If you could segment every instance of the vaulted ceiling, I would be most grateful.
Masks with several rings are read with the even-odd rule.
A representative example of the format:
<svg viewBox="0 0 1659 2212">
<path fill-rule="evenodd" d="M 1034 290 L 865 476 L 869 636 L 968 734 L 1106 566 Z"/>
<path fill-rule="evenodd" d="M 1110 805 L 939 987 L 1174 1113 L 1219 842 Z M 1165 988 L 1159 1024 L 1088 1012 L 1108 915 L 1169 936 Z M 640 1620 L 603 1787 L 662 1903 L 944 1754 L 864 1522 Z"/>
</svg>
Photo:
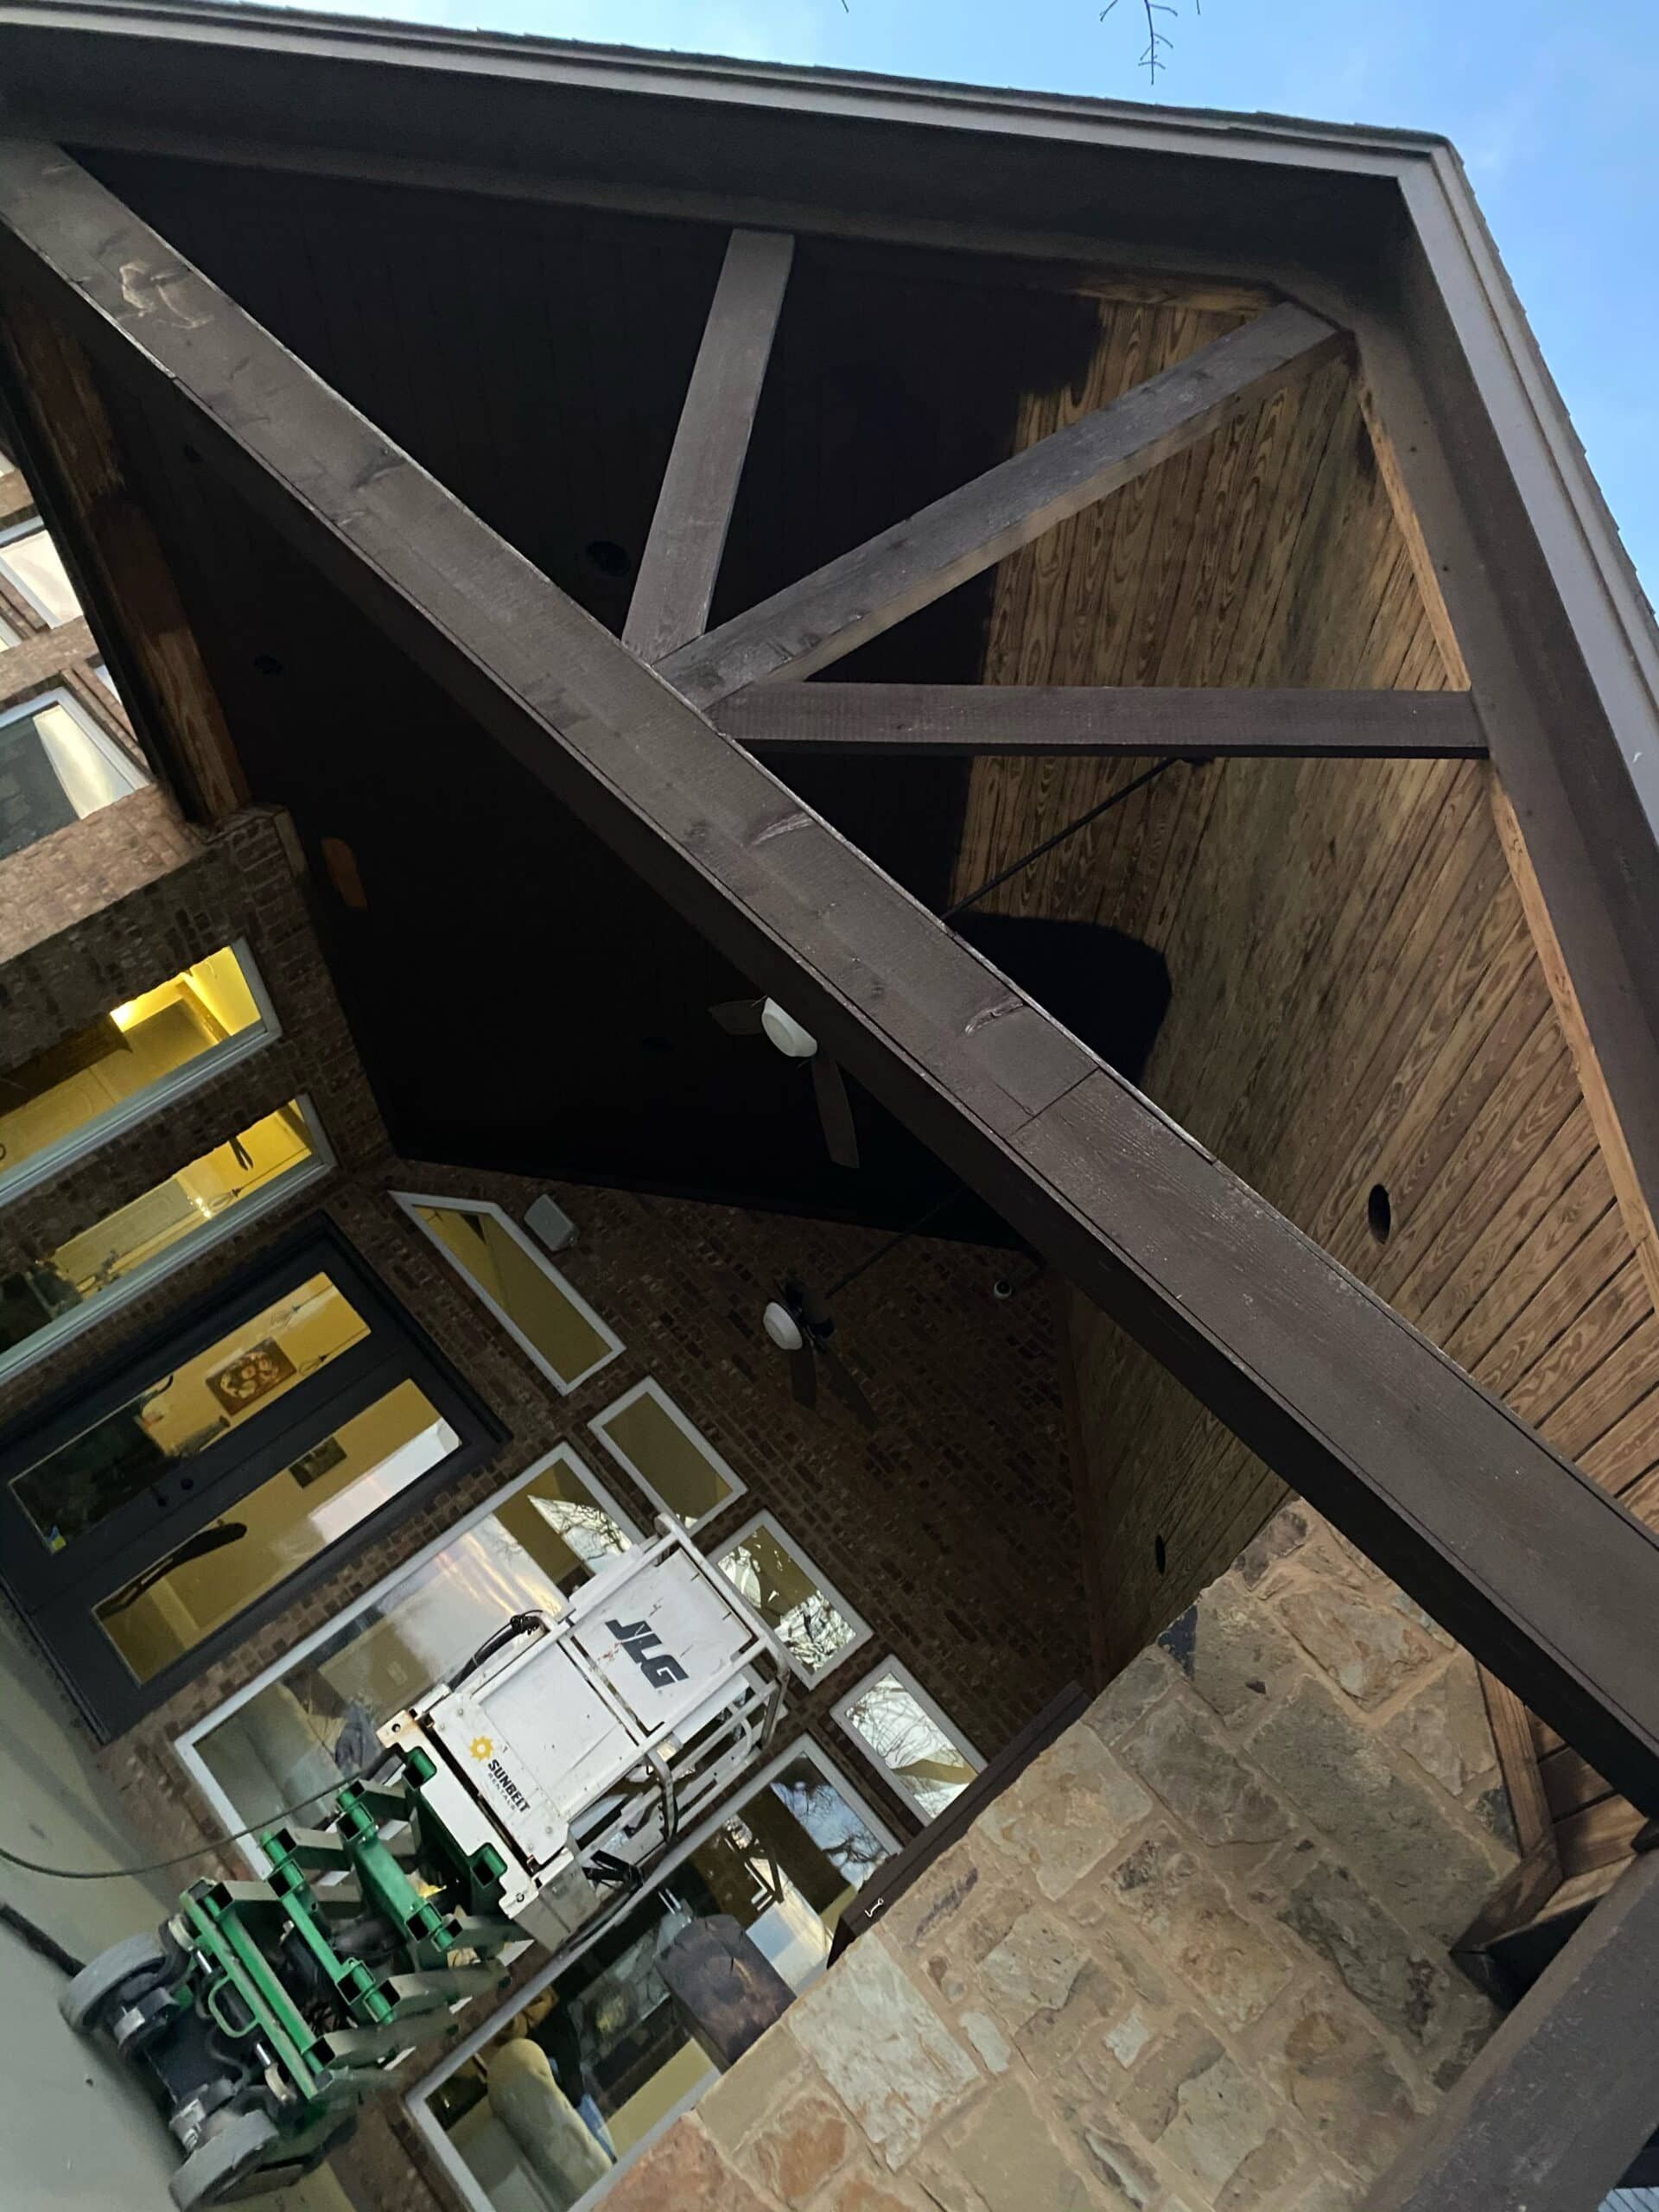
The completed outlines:
<svg viewBox="0 0 1659 2212">
<path fill-rule="evenodd" d="M 410 1154 L 897 1224 L 932 1205 L 950 1180 L 896 1123 L 860 1098 L 865 1169 L 852 1176 L 826 1162 L 802 1071 L 714 1026 L 706 1007 L 747 985 L 514 764 L 460 724 L 451 703 L 128 397 L 110 395 L 124 442 L 163 534 L 256 796 L 289 806 L 315 864 L 331 958 L 395 1140 Z M 99 175 L 601 620 L 620 631 L 726 238 L 723 228 L 461 194 L 101 152 L 86 157 Z M 1345 366 L 1336 365 L 885 635 L 833 671 L 834 681 L 1338 683 L 1395 680 L 1424 653 L 1379 614 L 1361 646 L 1356 607 L 1385 606 L 1399 579 L 1376 534 L 1369 450 Z M 1249 291 L 804 239 L 798 249 L 723 568 L 714 619 L 734 613 L 1236 325 L 1261 305 Z M 968 933 L 1128 1074 L 1141 1075 L 1169 995 L 1162 956 L 1147 949 L 1147 874 L 1185 803 L 1175 775 L 1019 881 Z M 795 760 L 788 780 L 925 902 L 938 907 L 1111 788 L 1120 766 Z M 354 912 L 328 889 L 324 840 L 351 847 L 368 903 Z M 985 1232 L 970 1203 L 940 1225 Z"/>
</svg>

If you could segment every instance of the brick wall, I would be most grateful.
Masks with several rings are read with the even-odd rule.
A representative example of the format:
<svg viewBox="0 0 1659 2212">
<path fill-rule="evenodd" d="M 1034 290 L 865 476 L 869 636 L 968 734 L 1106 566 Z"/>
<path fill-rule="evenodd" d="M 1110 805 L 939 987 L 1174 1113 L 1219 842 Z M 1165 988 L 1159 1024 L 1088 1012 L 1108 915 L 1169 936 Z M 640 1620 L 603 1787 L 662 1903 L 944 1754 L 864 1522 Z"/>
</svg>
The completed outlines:
<svg viewBox="0 0 1659 2212">
<path fill-rule="evenodd" d="M 710 1543 L 767 1507 L 873 1628 L 873 1641 L 810 1691 L 791 1690 L 801 1719 L 906 1832 L 911 1815 L 829 1718 L 829 1707 L 879 1657 L 895 1653 L 988 1755 L 1090 1663 L 1050 1302 L 1039 1290 L 1008 1301 L 990 1294 L 1007 1254 L 919 1239 L 868 1273 L 838 1303 L 839 1343 L 882 1419 L 869 1435 L 830 1399 L 815 1414 L 794 1404 L 785 1362 L 762 1334 L 760 1313 L 785 1266 L 829 1281 L 880 1241 L 873 1231 L 469 1171 L 386 1163 L 334 1188 L 327 1212 L 511 1434 L 489 1465 L 456 1483 L 188 1687 L 110 1751 L 110 1770 L 143 1801 L 155 1834 L 186 1838 L 199 1815 L 168 1746 L 180 1731 L 560 1441 L 569 1440 L 642 1528 L 657 1510 L 588 1430 L 588 1421 L 646 1375 L 655 1377 L 748 1485 L 698 1535 Z M 624 1341 L 625 1353 L 564 1399 L 557 1395 L 387 1195 L 395 1187 L 494 1199 L 516 1218 L 548 1186 L 581 1225 L 581 1243 L 557 1264 Z"/>
<path fill-rule="evenodd" d="M 197 836 L 180 819 L 168 798 L 153 785 L 141 789 L 0 861 L 0 963 L 8 963 L 191 860 L 198 848 Z M 7 1061 L 21 1057 L 11 1047 L 10 1011 L 7 1007 Z"/>
<path fill-rule="evenodd" d="M 607 2212 L 673 2212 L 702 2203 L 747 2212 L 1335 2212 L 1357 2204 L 1491 2031 L 1491 2008 L 1451 1964 L 1446 1948 L 1514 1862 L 1474 1667 L 1395 1590 L 1300 1507 L 1287 1508 L 1166 1640 L 1144 1654 L 730 2074 L 616 2186 Z"/>
</svg>

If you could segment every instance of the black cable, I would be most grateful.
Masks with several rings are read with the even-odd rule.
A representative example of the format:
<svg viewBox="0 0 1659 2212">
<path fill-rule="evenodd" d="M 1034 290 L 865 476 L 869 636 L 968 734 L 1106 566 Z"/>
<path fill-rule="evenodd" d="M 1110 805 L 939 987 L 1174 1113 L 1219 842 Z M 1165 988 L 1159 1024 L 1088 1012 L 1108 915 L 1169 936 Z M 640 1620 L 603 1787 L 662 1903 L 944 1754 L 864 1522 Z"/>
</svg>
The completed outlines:
<svg viewBox="0 0 1659 2212">
<path fill-rule="evenodd" d="M 872 1266 L 918 1233 L 938 1216 L 969 1193 L 963 1185 L 949 1192 L 907 1225 L 889 1237 L 823 1294 L 823 1301 L 826 1306 Z"/>
<path fill-rule="evenodd" d="M 51 1936 L 10 1904 L 0 1901 L 0 1923 L 10 1929 L 33 1950 L 67 1976 L 73 1977 L 83 1971 L 86 1963 L 67 1950 Z"/>
<path fill-rule="evenodd" d="M 1070 837 L 1160 777 L 1179 760 L 1182 756 L 1173 755 L 1161 760 L 1015 861 L 947 908 L 938 916 L 942 921 L 950 921 Z"/>
<path fill-rule="evenodd" d="M 136 1866 L 96 1870 L 73 1870 L 34 1861 L 0 1845 L 0 1861 L 32 1873 L 61 1879 L 89 1881 L 131 1878 L 166 1870 L 218 1853 L 224 1845 L 258 1835 L 282 1821 L 307 1809 L 328 1792 L 313 1789 L 306 1798 L 278 1810 L 248 1827 L 203 1842 L 196 1847 L 170 1858 Z M 342 1776 L 340 1787 L 346 1787 L 350 1778 Z"/>
</svg>

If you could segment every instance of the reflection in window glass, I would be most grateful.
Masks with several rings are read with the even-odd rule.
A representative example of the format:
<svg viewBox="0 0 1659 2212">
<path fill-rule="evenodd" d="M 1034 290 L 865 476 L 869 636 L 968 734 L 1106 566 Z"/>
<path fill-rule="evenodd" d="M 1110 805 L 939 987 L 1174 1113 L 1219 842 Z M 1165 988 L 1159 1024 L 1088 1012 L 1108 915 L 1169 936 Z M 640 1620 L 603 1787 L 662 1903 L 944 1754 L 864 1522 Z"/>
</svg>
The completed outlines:
<svg viewBox="0 0 1659 2212">
<path fill-rule="evenodd" d="M 0 1076 L 0 1191 L 25 1163 L 84 1147 L 99 1128 L 154 1092 L 173 1096 L 180 1087 L 171 1080 L 189 1067 L 199 1082 L 218 1062 L 200 1065 L 233 1039 L 246 1039 L 265 1027 L 242 961 L 233 948 L 224 948 Z"/>
<path fill-rule="evenodd" d="M 603 1443 L 660 1507 L 677 1516 L 690 1529 L 694 1529 L 747 1486 L 654 1382 L 646 1381 L 598 1415 L 589 1425 Z"/>
<path fill-rule="evenodd" d="M 325 1793 L 378 1758 L 375 1731 L 433 1684 L 444 1679 L 514 1611 L 532 1609 L 556 1611 L 575 1586 L 630 1545 L 634 1535 L 568 1449 L 478 1521 L 327 1634 L 195 1743 L 192 1757 L 203 1762 L 238 1827 L 256 1825 L 314 1789 Z"/>
<path fill-rule="evenodd" d="M 321 1170 L 322 1163 L 297 1100 L 276 1110 L 181 1169 L 175 1175 L 58 1246 L 51 1254 L 0 1278 L 0 1370 L 21 1365 L 90 1319 L 133 1294 L 142 1283 L 181 1262 L 205 1237 Z"/>
<path fill-rule="evenodd" d="M 355 1414 L 283 1470 L 239 1499 L 232 1510 L 153 1563 L 96 1607 L 96 1617 L 137 1681 L 148 1681 L 363 1522 L 459 1448 L 460 1437 L 414 1382 L 407 1380 Z"/>
<path fill-rule="evenodd" d="M 48 700 L 0 715 L 0 859 L 22 850 L 47 836 L 139 789 L 147 780 L 143 770 L 67 700 Z"/>
<path fill-rule="evenodd" d="M 937 1817 L 974 1778 L 982 1763 L 932 1707 L 906 1669 L 891 1661 L 877 1669 L 836 1709 L 838 1719 L 877 1764 L 884 1768 L 926 1821 Z"/>
<path fill-rule="evenodd" d="M 613 2171 L 669 2114 L 717 2078 L 709 2060 L 683 2026 L 656 1966 L 659 1955 L 693 1918 L 730 1913 L 796 1992 L 822 1971 L 839 1913 L 892 1847 L 843 1788 L 804 1750 L 791 1756 L 615 1926 L 515 2010 L 501 2031 L 435 2089 L 429 2108 L 476 2185 L 498 2212 L 564 2212 Z"/>
<path fill-rule="evenodd" d="M 55 626 L 76 619 L 82 611 L 54 541 L 43 525 L 36 522 L 0 543 L 0 573 L 49 626 Z"/>
<path fill-rule="evenodd" d="M 304 1281 L 13 1479 L 12 1491 L 52 1552 L 60 1550 L 154 1484 L 168 1470 L 194 1458 L 368 1336 L 367 1325 L 325 1273 Z"/>
<path fill-rule="evenodd" d="M 840 1662 L 868 1636 L 869 1631 L 791 1542 L 771 1516 L 762 1515 L 717 1556 L 716 1563 L 785 1646 L 804 1678 L 813 1680 Z"/>
<path fill-rule="evenodd" d="M 399 1201 L 463 1275 L 535 1363 L 561 1391 L 568 1391 L 620 1353 L 621 1344 L 564 1278 L 498 1208 L 401 1196 Z"/>
</svg>

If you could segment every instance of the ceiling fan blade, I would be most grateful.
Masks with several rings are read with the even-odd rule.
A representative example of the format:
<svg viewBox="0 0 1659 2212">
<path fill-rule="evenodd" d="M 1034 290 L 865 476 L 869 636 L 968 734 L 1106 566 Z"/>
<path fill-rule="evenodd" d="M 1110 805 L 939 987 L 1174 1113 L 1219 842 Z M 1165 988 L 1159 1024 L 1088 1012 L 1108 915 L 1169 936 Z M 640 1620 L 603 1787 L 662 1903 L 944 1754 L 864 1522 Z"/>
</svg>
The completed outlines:
<svg viewBox="0 0 1659 2212">
<path fill-rule="evenodd" d="M 816 1408 L 817 1401 L 817 1388 L 815 1357 L 810 1343 L 804 1343 L 790 1359 L 791 1388 L 796 1402 L 809 1409 Z"/>
<path fill-rule="evenodd" d="M 756 999 L 720 1002 L 710 1006 L 709 1011 L 717 1024 L 730 1035 L 760 1035 L 762 1027 L 761 1016 L 764 1000 Z"/>
<path fill-rule="evenodd" d="M 879 1415 L 847 1365 L 831 1348 L 820 1344 L 818 1356 L 824 1361 L 832 1388 L 848 1408 L 868 1430 L 875 1431 L 880 1426 Z"/>
<path fill-rule="evenodd" d="M 860 1154 L 850 1101 L 841 1069 L 821 1051 L 811 1058 L 810 1066 L 819 1116 L 830 1160 L 842 1168 L 855 1169 L 860 1166 Z"/>
</svg>

